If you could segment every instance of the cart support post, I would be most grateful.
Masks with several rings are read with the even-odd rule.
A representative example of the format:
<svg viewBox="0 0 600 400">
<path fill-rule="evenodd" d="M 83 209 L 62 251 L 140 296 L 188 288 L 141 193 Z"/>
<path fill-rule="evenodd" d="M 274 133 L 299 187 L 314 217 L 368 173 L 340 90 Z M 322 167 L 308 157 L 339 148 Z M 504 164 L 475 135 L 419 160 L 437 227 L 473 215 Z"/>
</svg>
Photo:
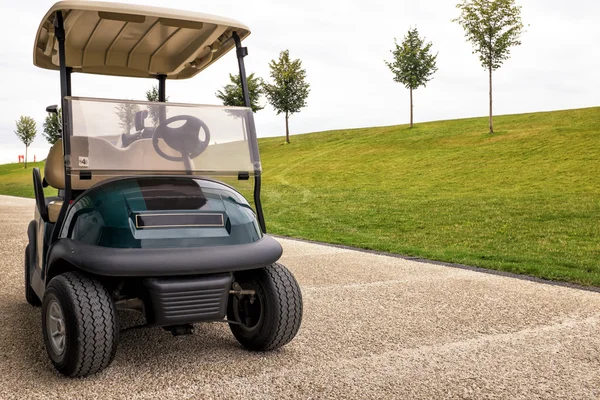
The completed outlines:
<svg viewBox="0 0 600 400">
<path fill-rule="evenodd" d="M 158 87 L 158 102 L 166 102 L 166 82 L 167 76 L 162 74 L 156 76 L 159 82 Z M 166 118 L 166 110 L 165 106 L 159 106 L 159 122 L 162 123 Z"/>
<path fill-rule="evenodd" d="M 72 67 L 66 67 L 66 90 L 67 96 L 71 96 L 72 95 L 71 88 L 71 81 Z"/>
<path fill-rule="evenodd" d="M 251 104 L 250 100 L 244 61 L 244 57 L 248 55 L 247 47 L 241 47 L 241 40 L 237 32 L 233 32 L 232 37 L 235 43 L 243 97 L 245 106 L 251 108 Z M 266 228 L 260 195 L 261 191 L 261 178 L 260 171 L 257 167 L 255 171 L 254 197 L 254 201 L 258 219 L 262 232 L 266 234 Z M 260 163 L 259 153 L 255 125 L 253 115 L 247 118 L 248 130 L 248 136 L 253 164 L 254 162 L 256 165 Z"/>
<path fill-rule="evenodd" d="M 70 120 L 69 109 L 66 105 L 65 97 L 71 96 L 71 75 L 72 69 L 66 66 L 65 33 L 63 15 L 61 11 L 57 11 L 54 23 L 55 29 L 55 34 L 58 44 L 61 97 L 62 129 L 62 138 L 64 157 L 64 175 L 65 181 L 64 200 L 52 233 L 51 244 L 56 241 L 66 214 L 66 212 L 72 196 L 71 179 L 68 169 L 70 160 L 70 135 L 71 135 L 69 122 Z M 45 272 L 45 268 L 42 272 L 42 278 L 44 278 Z"/>
<path fill-rule="evenodd" d="M 158 89 L 158 101 L 161 102 L 166 102 L 166 75 L 157 75 L 157 78 L 159 82 Z"/>
<path fill-rule="evenodd" d="M 242 47 L 240 38 L 235 31 L 233 37 L 236 47 L 236 51 L 238 62 L 239 71 L 241 82 L 242 89 L 242 93 L 244 101 L 246 107 L 251 107 L 245 67 L 243 58 L 248 55 L 247 47 Z"/>
</svg>

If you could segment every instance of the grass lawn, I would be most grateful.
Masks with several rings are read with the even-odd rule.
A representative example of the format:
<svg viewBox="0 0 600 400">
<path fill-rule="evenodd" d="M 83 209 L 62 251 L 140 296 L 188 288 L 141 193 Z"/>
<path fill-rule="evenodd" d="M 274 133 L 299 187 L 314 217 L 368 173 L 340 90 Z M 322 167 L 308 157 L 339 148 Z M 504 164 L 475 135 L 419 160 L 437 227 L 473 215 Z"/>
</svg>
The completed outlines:
<svg viewBox="0 0 600 400">
<path fill-rule="evenodd" d="M 283 145 L 283 138 L 270 138 L 259 141 L 264 170 L 263 200 L 269 232 L 290 236 L 533 275 L 544 278 L 569 281 L 589 285 L 600 285 L 600 108 L 495 117 L 496 134 L 486 134 L 487 118 L 479 118 L 418 124 L 412 129 L 400 126 L 333 131 L 293 136 L 291 145 Z"/>
<path fill-rule="evenodd" d="M 495 117 L 496 134 L 487 134 L 487 118 L 478 118 L 417 124 L 413 129 L 401 126 L 332 131 L 292 136 L 290 145 L 284 145 L 282 138 L 261 139 L 259 143 L 264 170 L 263 183 L 263 203 L 269 233 L 385 251 L 520 273 L 546 278 L 600 286 L 600 108 L 585 109 Z M 33 197 L 30 168 L 24 171 L 21 164 L 0 165 L 0 194 Z"/>
<path fill-rule="evenodd" d="M 32 171 L 34 167 L 40 168 L 42 176 L 43 177 L 44 162 L 33 163 L 29 162 L 26 170 L 23 163 L 19 164 L 15 163 L 11 164 L 4 164 L 0 165 L 0 194 L 7 195 L 34 198 Z M 46 196 L 55 196 L 57 192 L 54 188 L 45 188 L 44 191 Z"/>
</svg>

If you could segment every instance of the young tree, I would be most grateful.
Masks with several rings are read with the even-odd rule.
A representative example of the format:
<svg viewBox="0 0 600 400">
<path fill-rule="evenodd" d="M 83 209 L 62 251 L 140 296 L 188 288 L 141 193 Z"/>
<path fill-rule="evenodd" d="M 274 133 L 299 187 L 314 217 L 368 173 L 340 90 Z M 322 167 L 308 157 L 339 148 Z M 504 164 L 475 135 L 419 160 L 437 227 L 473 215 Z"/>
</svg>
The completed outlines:
<svg viewBox="0 0 600 400">
<path fill-rule="evenodd" d="M 489 125 L 490 133 L 493 133 L 492 107 L 493 103 L 492 90 L 492 72 L 500 67 L 510 56 L 510 48 L 521 44 L 520 37 L 523 30 L 523 24 L 521 18 L 521 7 L 516 5 L 514 0 L 464 0 L 456 6 L 460 11 L 460 16 L 452 21 L 459 23 L 465 31 L 465 37 L 473 44 L 473 53 L 478 54 L 482 65 L 489 72 Z"/>
<path fill-rule="evenodd" d="M 16 120 L 16 128 L 15 133 L 23 143 L 26 147 L 24 163 L 24 167 L 27 168 L 27 151 L 29 147 L 33 141 L 37 133 L 37 128 L 36 123 L 33 118 L 26 116 L 21 116 L 17 122 Z"/>
<path fill-rule="evenodd" d="M 61 138 L 62 132 L 62 128 L 60 119 L 61 111 L 62 110 L 58 109 L 58 114 L 54 113 L 48 113 L 43 124 L 43 135 L 50 144 L 54 144 Z"/>
<path fill-rule="evenodd" d="M 152 106 L 148 106 L 149 115 L 154 127 L 158 126 L 160 119 L 160 106 L 150 105 Z M 159 102 L 159 98 L 158 87 L 155 85 L 153 85 L 151 90 L 146 91 L 146 97 L 147 101 L 154 102 Z M 168 102 L 168 97 L 164 100 Z"/>
<path fill-rule="evenodd" d="M 393 55 L 393 62 L 384 61 L 394 75 L 394 81 L 403 84 L 410 92 L 410 127 L 413 128 L 413 90 L 425 85 L 432 79 L 432 75 L 437 71 L 436 61 L 437 55 L 431 53 L 432 42 L 425 43 L 425 38 L 420 38 L 417 28 L 413 28 L 408 31 L 400 46 L 395 39 L 395 49 L 390 51 Z"/>
<path fill-rule="evenodd" d="M 139 111 L 139 107 L 137 104 L 127 103 L 123 102 L 118 104 L 115 108 L 115 112 L 120 120 L 119 124 L 123 130 L 123 133 L 129 134 L 132 128 L 134 128 L 135 118 L 135 114 Z"/>
<path fill-rule="evenodd" d="M 224 106 L 237 106 L 244 107 L 245 103 L 242 91 L 240 76 L 229 74 L 230 81 L 231 83 L 224 86 L 222 90 L 217 91 L 216 97 L 222 100 Z M 259 104 L 260 97 L 263 93 L 261 78 L 255 77 L 255 73 L 252 73 L 247 76 L 248 89 L 252 111 L 255 113 L 265 108 Z"/>
<path fill-rule="evenodd" d="M 146 92 L 146 97 L 147 101 L 156 102 L 160 101 L 159 100 L 159 98 L 158 87 L 155 85 L 153 85 L 151 89 L 147 91 Z"/>
<path fill-rule="evenodd" d="M 300 59 L 290 60 L 289 49 L 281 52 L 277 61 L 271 60 L 269 66 L 271 70 L 270 75 L 273 81 L 273 84 L 266 83 L 263 85 L 265 94 L 269 102 L 278 114 L 285 113 L 286 132 L 286 142 L 290 144 L 289 135 L 289 116 L 300 111 L 306 104 L 306 100 L 310 91 L 310 86 L 306 81 L 306 70 L 302 69 L 302 64 Z"/>
</svg>

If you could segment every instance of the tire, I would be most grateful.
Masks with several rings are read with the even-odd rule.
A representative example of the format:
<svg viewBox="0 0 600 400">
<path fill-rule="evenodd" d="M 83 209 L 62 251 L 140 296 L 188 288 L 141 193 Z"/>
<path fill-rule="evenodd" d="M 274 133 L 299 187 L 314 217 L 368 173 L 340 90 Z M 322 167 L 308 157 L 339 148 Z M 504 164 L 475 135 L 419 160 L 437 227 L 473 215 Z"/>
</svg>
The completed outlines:
<svg viewBox="0 0 600 400">
<path fill-rule="evenodd" d="M 31 286 L 30 271 L 31 266 L 30 265 L 29 249 L 29 245 L 27 245 L 25 250 L 24 265 L 24 276 L 25 296 L 27 303 L 34 307 L 38 307 L 42 305 L 41 301 Z"/>
<path fill-rule="evenodd" d="M 115 307 L 109 293 L 101 283 L 92 278 L 78 272 L 70 272 L 54 277 L 50 282 L 45 292 L 42 307 L 42 329 L 46 349 L 54 367 L 63 375 L 71 377 L 80 377 L 90 375 L 102 370 L 110 364 L 116 352 L 119 332 Z M 58 333 L 55 337 L 62 338 L 62 348 L 59 340 L 53 341 L 51 332 Z"/>
<path fill-rule="evenodd" d="M 256 291 L 254 303 L 250 303 L 250 296 L 244 296 L 239 299 L 234 295 L 229 297 L 227 319 L 241 324 L 229 324 L 231 331 L 240 344 L 249 350 L 258 351 L 268 351 L 277 349 L 288 343 L 296 336 L 301 324 L 303 309 L 302 297 L 299 285 L 289 270 L 281 264 L 276 263 L 258 270 L 248 271 L 236 274 L 236 281 L 242 288 Z M 246 305 L 247 314 L 243 312 Z"/>
</svg>

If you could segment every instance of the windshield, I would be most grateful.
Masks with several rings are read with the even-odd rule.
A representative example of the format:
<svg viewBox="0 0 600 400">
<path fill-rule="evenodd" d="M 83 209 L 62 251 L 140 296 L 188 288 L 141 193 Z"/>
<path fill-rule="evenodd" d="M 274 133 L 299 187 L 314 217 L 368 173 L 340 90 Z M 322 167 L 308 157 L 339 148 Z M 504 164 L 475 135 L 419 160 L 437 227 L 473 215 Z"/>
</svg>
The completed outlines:
<svg viewBox="0 0 600 400">
<path fill-rule="evenodd" d="M 244 175 L 251 176 L 260 172 L 260 162 L 256 143 L 252 112 L 250 108 L 148 102 L 66 97 L 70 122 L 70 161 L 68 166 L 70 172 L 80 174 L 84 171 L 94 175 L 174 174 L 182 173 L 205 175 L 234 176 Z"/>
</svg>

